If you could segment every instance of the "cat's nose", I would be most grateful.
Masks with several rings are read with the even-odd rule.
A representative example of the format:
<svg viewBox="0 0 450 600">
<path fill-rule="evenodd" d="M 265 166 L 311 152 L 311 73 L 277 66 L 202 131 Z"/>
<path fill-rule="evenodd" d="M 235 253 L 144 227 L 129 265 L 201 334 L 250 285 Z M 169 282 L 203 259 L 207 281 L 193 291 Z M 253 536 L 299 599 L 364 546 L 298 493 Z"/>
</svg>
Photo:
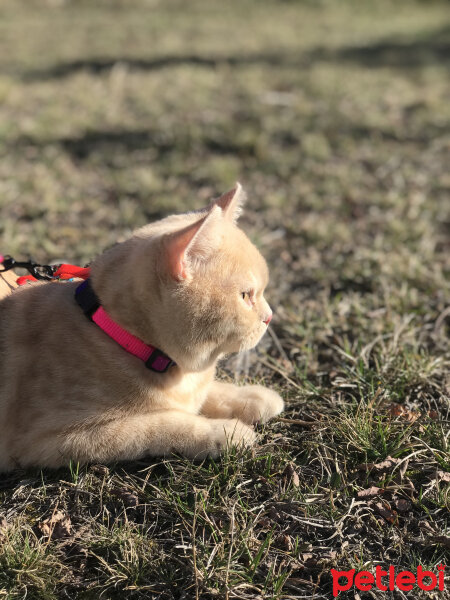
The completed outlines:
<svg viewBox="0 0 450 600">
<path fill-rule="evenodd" d="M 268 316 L 263 322 L 268 326 L 271 320 L 272 320 L 273 315 L 272 311 Z"/>
</svg>

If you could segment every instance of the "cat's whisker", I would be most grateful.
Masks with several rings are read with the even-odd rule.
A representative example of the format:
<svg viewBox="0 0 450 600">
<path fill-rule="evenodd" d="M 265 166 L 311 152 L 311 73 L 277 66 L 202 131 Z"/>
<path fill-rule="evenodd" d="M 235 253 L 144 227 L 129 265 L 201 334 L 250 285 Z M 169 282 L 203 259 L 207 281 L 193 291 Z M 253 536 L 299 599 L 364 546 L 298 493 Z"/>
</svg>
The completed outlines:
<svg viewBox="0 0 450 600">
<path fill-rule="evenodd" d="M 283 358 L 283 359 L 287 361 L 288 364 L 292 364 L 279 339 L 273 328 L 268 328 L 268 332 L 272 339 L 277 349 Z"/>
<path fill-rule="evenodd" d="M 236 378 L 239 379 L 243 378 L 245 379 L 249 376 L 250 362 L 250 350 L 245 350 L 238 355 L 236 361 Z"/>
</svg>

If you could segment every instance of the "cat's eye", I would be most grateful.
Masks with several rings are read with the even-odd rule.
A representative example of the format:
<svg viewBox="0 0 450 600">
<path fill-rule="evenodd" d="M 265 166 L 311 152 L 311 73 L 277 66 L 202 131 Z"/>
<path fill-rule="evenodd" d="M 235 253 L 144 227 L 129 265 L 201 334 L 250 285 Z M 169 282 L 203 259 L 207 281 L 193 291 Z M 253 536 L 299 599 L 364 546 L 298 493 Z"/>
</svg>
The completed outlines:
<svg viewBox="0 0 450 600">
<path fill-rule="evenodd" d="M 241 292 L 241 296 L 244 301 L 250 306 L 252 306 L 253 302 L 253 298 L 254 294 L 253 290 L 248 290 L 250 291 Z"/>
</svg>

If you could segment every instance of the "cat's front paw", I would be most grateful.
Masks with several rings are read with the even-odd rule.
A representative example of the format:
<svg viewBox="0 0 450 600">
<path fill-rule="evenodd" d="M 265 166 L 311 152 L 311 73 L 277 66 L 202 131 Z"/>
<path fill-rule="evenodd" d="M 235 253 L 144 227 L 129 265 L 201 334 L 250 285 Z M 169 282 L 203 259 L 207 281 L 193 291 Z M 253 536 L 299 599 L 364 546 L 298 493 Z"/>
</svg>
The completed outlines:
<svg viewBox="0 0 450 600">
<path fill-rule="evenodd" d="M 251 385 L 238 388 L 239 393 L 238 396 L 239 402 L 235 404 L 234 416 L 238 418 L 242 421 L 249 424 L 264 423 L 281 413 L 284 408 L 284 402 L 279 394 L 272 390 L 259 385 Z"/>
<path fill-rule="evenodd" d="M 254 444 L 256 440 L 256 435 L 253 429 L 238 419 L 211 419 L 209 423 L 210 427 L 208 434 L 208 439 L 199 444 L 204 447 L 198 448 L 195 457 L 202 459 L 208 457 L 216 458 L 225 451 L 226 448 L 232 446 L 250 446 Z"/>
</svg>

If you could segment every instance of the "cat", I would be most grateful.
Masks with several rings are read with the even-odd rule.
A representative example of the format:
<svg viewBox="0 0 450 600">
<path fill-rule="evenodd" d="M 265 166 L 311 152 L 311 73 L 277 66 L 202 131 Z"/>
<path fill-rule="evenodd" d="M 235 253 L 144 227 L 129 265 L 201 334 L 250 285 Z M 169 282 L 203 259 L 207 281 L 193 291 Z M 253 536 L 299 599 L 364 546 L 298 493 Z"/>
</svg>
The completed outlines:
<svg viewBox="0 0 450 600">
<path fill-rule="evenodd" d="M 107 250 L 91 263 L 89 280 L 80 285 L 80 280 L 64 283 L 40 282 L 24 285 L 0 301 L 0 472 L 33 466 L 56 468 L 71 463 L 105 463 L 178 453 L 192 459 L 216 458 L 229 444 L 249 446 L 256 442 L 253 424 L 264 422 L 282 412 L 284 405 L 279 393 L 259 385 L 240 386 L 215 380 L 216 362 L 224 355 L 253 348 L 265 332 L 273 314 L 263 295 L 268 279 L 268 268 L 261 254 L 236 224 L 245 196 L 240 183 L 202 210 L 168 217 L 135 231 L 131 238 Z M 123 347 L 108 333 L 115 326 L 128 344 L 133 339 L 141 348 L 157 348 L 146 362 Z M 102 312 L 109 325 L 93 322 L 95 314 Z"/>
</svg>

